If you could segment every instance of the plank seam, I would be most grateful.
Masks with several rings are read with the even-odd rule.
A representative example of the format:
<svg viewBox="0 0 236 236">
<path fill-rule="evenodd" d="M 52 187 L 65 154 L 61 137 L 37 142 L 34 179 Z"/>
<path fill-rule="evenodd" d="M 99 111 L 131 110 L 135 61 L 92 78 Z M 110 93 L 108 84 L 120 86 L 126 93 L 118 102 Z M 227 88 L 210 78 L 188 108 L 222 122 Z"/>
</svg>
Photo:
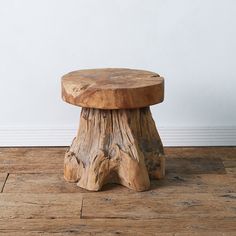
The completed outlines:
<svg viewBox="0 0 236 236">
<path fill-rule="evenodd" d="M 5 186 L 9 176 L 9 174 L 8 172 L 4 182 L 0 193 L 3 193 L 4 189 Z"/>
<path fill-rule="evenodd" d="M 80 219 L 83 219 L 83 212 L 82 214 L 83 208 L 83 202 L 84 200 L 82 196 L 81 206 L 80 213 Z"/>
</svg>

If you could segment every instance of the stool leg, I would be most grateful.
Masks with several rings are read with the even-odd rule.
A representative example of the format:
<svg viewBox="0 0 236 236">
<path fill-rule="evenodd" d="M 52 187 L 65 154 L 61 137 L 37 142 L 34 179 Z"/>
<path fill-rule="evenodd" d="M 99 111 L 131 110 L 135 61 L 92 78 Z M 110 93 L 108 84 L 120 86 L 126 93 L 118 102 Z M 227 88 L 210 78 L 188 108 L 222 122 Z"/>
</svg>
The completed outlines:
<svg viewBox="0 0 236 236">
<path fill-rule="evenodd" d="M 148 108 L 112 110 L 105 110 L 89 108 L 82 108 L 80 120 L 80 124 L 77 136 L 73 141 L 71 146 L 66 154 L 64 164 L 64 176 L 67 181 L 73 182 L 77 182 L 78 186 L 90 190 L 96 191 L 101 189 L 104 184 L 109 183 L 118 183 L 128 187 L 137 191 L 143 191 L 149 189 L 150 185 L 149 177 L 160 178 L 164 176 L 164 158 L 163 147 L 150 112 L 149 106 Z"/>
</svg>

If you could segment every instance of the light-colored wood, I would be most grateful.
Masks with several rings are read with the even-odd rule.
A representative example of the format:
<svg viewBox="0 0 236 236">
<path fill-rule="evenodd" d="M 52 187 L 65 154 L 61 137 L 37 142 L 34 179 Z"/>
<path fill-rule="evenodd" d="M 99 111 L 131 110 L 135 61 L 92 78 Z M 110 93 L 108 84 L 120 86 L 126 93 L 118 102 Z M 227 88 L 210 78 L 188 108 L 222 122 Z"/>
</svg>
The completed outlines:
<svg viewBox="0 0 236 236">
<path fill-rule="evenodd" d="M 221 232 L 212 231 L 208 232 L 204 232 L 192 233 L 194 232 L 189 233 L 183 232 L 185 233 L 176 233 L 178 234 L 172 233 L 151 233 L 151 235 L 164 236 L 235 236 L 236 234 L 231 232 L 223 233 Z M 113 232 L 114 231 L 107 232 L 106 230 L 102 232 L 91 233 L 87 232 L 82 234 L 83 236 L 100 235 L 98 236 L 110 235 L 108 236 L 115 235 L 131 235 L 132 233 L 139 236 L 142 235 L 146 236 L 145 232 L 141 233 L 138 233 L 131 230 L 131 232 L 129 229 L 129 232 L 121 230 L 119 232 L 118 230 Z M 31 235 L 29 236 L 38 235 L 42 235 L 42 231 L 26 232 L 11 231 L 13 232 L 6 231 L 8 232 L 1 233 L 1 235 L 6 236 L 16 236 L 14 235 L 21 236 L 26 236 Z M 43 236 L 51 236 L 52 234 L 57 236 L 61 236 L 70 235 L 70 236 L 75 235 L 77 236 L 82 231 L 73 230 L 69 230 L 66 232 L 43 232 Z"/>
<path fill-rule="evenodd" d="M 66 148 L 25 148 L 0 148 L 0 172 L 13 173 L 63 173 L 63 158 Z"/>
<path fill-rule="evenodd" d="M 168 218 L 189 217 L 196 215 L 199 217 L 215 217 L 219 216 L 224 217 L 235 217 L 236 200 L 236 193 L 214 195 L 210 193 L 198 193 L 197 195 L 190 193 L 186 194 L 182 193 L 174 194 L 175 193 L 169 195 L 163 194 L 148 196 L 148 201 L 145 195 L 136 194 L 130 195 L 128 199 L 125 195 L 108 194 L 104 196 L 94 198 L 87 195 L 83 201 L 83 209 L 82 218 L 104 218 L 108 216 L 111 218 L 139 218 L 143 219 L 162 218 Z"/>
<path fill-rule="evenodd" d="M 218 150 L 222 158 L 220 159 L 218 154 L 215 158 L 215 153 L 219 153 L 216 151 L 211 151 L 206 156 L 206 148 L 194 148 L 192 154 L 197 157 L 193 158 L 191 155 L 187 155 L 189 148 L 166 148 L 166 169 L 167 175 L 164 180 L 152 181 L 150 194 L 183 192 L 187 193 L 210 192 L 232 192 L 235 190 L 236 178 L 232 175 L 226 175 L 221 159 L 230 158 L 230 152 L 233 159 L 233 149 L 221 148 L 214 148 Z M 40 165 L 40 163 L 47 163 L 47 158 L 50 164 L 51 162 L 60 165 L 66 148 L 57 148 L 59 152 L 55 152 L 54 148 L 44 148 L 41 153 L 40 148 L 34 148 L 28 151 L 23 148 L 16 148 L 13 152 L 12 149 L 5 149 L 1 152 L 6 154 L 0 157 L 0 165 L 7 163 L 7 159 L 12 160 L 9 164 L 11 169 L 18 174 L 11 174 L 8 178 L 7 184 L 4 189 L 4 192 L 19 193 L 17 192 L 28 193 L 33 192 L 37 193 L 78 192 L 88 192 L 80 188 L 76 188 L 76 184 L 67 184 L 63 181 L 62 172 L 62 167 L 59 172 L 55 169 L 55 173 L 48 173 L 49 167 Z M 108 185 L 103 188 L 106 194 L 109 192 L 114 192 L 117 194 L 130 194 L 130 191 L 118 185 Z M 28 173 L 29 172 L 38 173 L 38 169 L 25 164 L 24 155 L 26 155 L 28 163 L 38 162 L 38 166 L 42 166 L 39 174 L 22 174 L 23 169 L 18 169 L 19 166 L 24 166 Z M 183 158 L 171 156 L 172 150 L 175 150 L 180 156 L 182 152 Z M 14 155 L 10 155 L 12 151 Z M 33 184 L 37 181 L 37 185 Z M 207 148 L 211 150 L 213 148 Z"/>
<path fill-rule="evenodd" d="M 216 174 L 210 173 L 212 174 L 202 174 L 196 175 L 186 174 L 180 173 L 182 174 L 173 174 L 167 173 L 165 179 L 158 181 L 152 182 L 152 186 L 151 188 L 150 195 L 158 196 L 162 194 L 164 195 L 168 195 L 185 193 L 189 193 L 198 195 L 200 193 L 215 193 L 219 194 L 230 193 L 236 193 L 236 175 Z"/>
<path fill-rule="evenodd" d="M 145 107 L 162 102 L 164 98 L 164 79 L 157 74 L 153 72 L 120 68 L 107 68 L 105 69 L 96 69 L 75 71 L 67 74 L 62 77 L 62 97 L 64 101 L 78 106 L 85 107 L 105 109 L 113 109 L 134 108 Z"/>
<path fill-rule="evenodd" d="M 197 232 L 185 233 L 187 232 L 181 233 L 177 233 L 171 236 L 233 236 L 233 234 L 230 234 L 233 232 L 229 233 L 225 233 L 213 231 L 214 232 L 199 232 L 195 233 Z"/>
<path fill-rule="evenodd" d="M 233 174 L 207 174 L 193 175 L 189 174 L 187 175 L 182 173 L 177 174 L 173 174 L 169 173 L 164 179 L 156 181 L 151 181 L 150 191 L 144 192 L 140 195 L 146 197 L 155 195 L 166 194 L 189 193 L 195 194 L 202 193 L 230 193 L 235 192 L 236 186 L 236 170 Z M 64 181 L 61 174 L 48 173 L 32 174 L 20 174 L 10 174 L 8 178 L 6 186 L 4 188 L 4 193 L 82 193 L 88 193 L 85 189 L 78 188 L 75 183 L 68 184 Z M 124 195 L 124 194 L 129 196 L 134 193 L 133 191 L 120 185 L 110 184 L 105 186 L 100 194 L 105 196 L 110 193 L 114 193 L 117 195 Z M 96 196 L 97 192 L 89 192 L 89 195 Z M 178 164 L 181 165 L 181 162 Z M 35 184 L 37 181 L 37 185 Z"/>
<path fill-rule="evenodd" d="M 59 164 L 60 160 L 60 158 L 64 158 L 62 157 L 67 147 L 16 147 L 0 147 L 0 161 L 4 160 L 4 163 L 9 164 L 21 164 L 23 163 L 27 157 L 27 161 L 36 161 L 38 160 L 42 165 L 43 159 L 44 158 L 46 158 L 50 157 L 48 161 L 51 162 L 55 162 L 57 159 Z"/>
<path fill-rule="evenodd" d="M 185 173 L 184 170 L 191 174 L 196 173 L 205 173 L 205 174 L 210 172 L 215 173 L 224 173 L 224 166 L 221 161 L 222 159 L 229 169 L 227 162 L 227 160 L 232 161 L 236 160 L 236 148 L 232 147 L 232 148 L 217 147 L 213 148 L 196 148 L 191 148 L 165 147 L 165 156 L 167 160 L 168 158 L 166 169 L 168 172 Z M 0 148 L 0 173 L 6 173 L 4 172 L 15 173 L 63 173 L 63 162 L 65 151 L 69 148 L 51 148 L 45 147 L 43 148 Z M 192 161 L 193 158 L 196 161 Z M 191 171 L 188 169 L 191 168 Z M 187 164 L 187 168 L 185 167 Z"/>
<path fill-rule="evenodd" d="M 225 167 L 226 172 L 230 174 L 236 173 L 236 154 L 235 157 L 230 159 L 228 158 L 229 159 L 225 159 L 224 158 L 223 163 Z"/>
<path fill-rule="evenodd" d="M 91 192 L 87 190 L 82 188 L 78 188 L 75 182 L 70 184 L 64 181 L 62 174 L 53 173 L 49 173 L 25 174 L 19 173 L 17 174 L 10 174 L 8 178 L 6 186 L 4 188 L 4 193 L 82 193 L 88 193 L 92 195 L 97 193 L 95 192 Z M 114 184 L 109 184 L 104 187 L 102 192 L 105 196 L 108 193 L 116 192 L 118 194 L 124 194 L 133 193 L 133 191 L 120 185 Z M 153 187 L 156 186 L 156 183 L 152 183 Z M 37 182 L 37 185 L 34 183 Z"/>
<path fill-rule="evenodd" d="M 101 189 L 106 183 L 118 183 L 137 191 L 143 191 L 149 189 L 150 185 L 150 181 L 149 177 L 162 178 L 164 175 L 165 167 L 163 147 L 150 112 L 149 106 L 163 101 L 164 97 L 164 79 L 155 73 L 141 70 L 135 70 L 120 68 L 107 68 L 101 69 L 83 70 L 72 72 L 63 76 L 62 81 L 62 97 L 64 101 L 82 107 L 80 126 L 78 133 L 65 157 L 64 166 L 64 176 L 67 181 L 74 182 L 78 182 L 78 186 L 88 190 L 97 191 Z"/>
<path fill-rule="evenodd" d="M 0 170 L 1 172 L 16 173 L 55 173 L 59 173 L 63 174 L 63 159 L 62 157 L 61 163 L 55 164 L 48 164 L 48 165 L 45 163 L 37 164 L 37 161 L 35 164 L 29 165 L 22 164 L 18 165 L 12 165 L 4 164 L 0 165 Z"/>
<path fill-rule="evenodd" d="M 37 173 L 32 174 L 26 173 L 10 174 L 7 180 L 7 183 L 4 188 L 4 193 L 78 193 L 87 192 L 87 191 L 77 187 L 76 184 L 69 184 L 64 181 L 63 177 L 62 173 Z"/>
<path fill-rule="evenodd" d="M 236 156 L 235 159 L 229 160 L 224 160 L 223 163 L 226 169 L 227 168 L 236 168 Z"/>
<path fill-rule="evenodd" d="M 229 174 L 235 174 L 236 172 L 236 167 L 232 168 L 226 168 L 226 172 Z"/>
<path fill-rule="evenodd" d="M 23 219 L 40 218 L 52 219 L 59 218 L 80 218 L 81 214 L 82 198 L 79 194 L 73 193 L 75 194 L 20 194 L 22 193 L 14 194 L 9 194 L 2 193 L 0 196 L 0 219 L 12 219 L 19 218 Z"/>
<path fill-rule="evenodd" d="M 165 148 L 166 152 L 167 153 L 164 154 L 170 158 L 186 158 L 190 159 L 201 158 L 219 158 L 223 160 L 223 161 L 228 160 L 235 160 L 236 158 L 236 147 L 188 147 L 171 147 L 169 148 Z"/>
<path fill-rule="evenodd" d="M 231 235 L 227 233 L 232 233 L 236 231 L 235 219 L 231 217 L 223 217 L 211 218 L 199 217 L 194 215 L 190 218 L 154 219 L 120 219 L 116 218 L 96 219 L 79 219 L 75 218 L 69 219 L 54 219 L 50 220 L 46 219 L 30 219 L 26 220 L 20 219 L 4 220 L 0 220 L 0 233 L 6 231 L 15 233 L 19 231 L 35 233 L 34 232 L 42 233 L 39 235 L 44 235 L 44 232 L 52 235 L 61 233 L 63 235 L 87 235 L 85 234 L 94 235 L 140 235 L 144 236 L 148 235 L 167 236 L 166 233 L 172 234 L 172 236 L 175 236 L 175 233 L 189 233 L 189 235 L 194 235 L 194 233 L 201 236 L 201 233 L 209 233 L 209 235 L 214 236 L 216 231 L 217 233 L 224 232 L 224 236 Z"/>
<path fill-rule="evenodd" d="M 0 148 L 0 162 L 2 166 L 7 162 L 12 171 L 7 179 L 3 193 L 4 197 L 0 199 L 0 205 L 4 208 L 0 208 L 0 235 L 103 235 L 158 235 L 162 236 L 189 235 L 202 236 L 207 235 L 222 236 L 235 235 L 236 229 L 235 221 L 236 217 L 235 207 L 236 187 L 236 174 L 233 169 L 236 148 L 165 148 L 167 168 L 165 180 L 151 181 L 151 190 L 144 192 L 135 192 L 127 188 L 117 185 L 106 185 L 107 190 L 100 192 L 90 192 L 76 187 L 75 183 L 68 184 L 64 183 L 60 173 L 47 173 L 48 170 L 44 164 L 51 161 L 59 164 L 63 158 L 65 148 L 33 148 L 27 151 L 28 148 Z M 32 165 L 34 159 L 38 166 L 45 166 L 45 172 L 38 173 L 37 169 L 33 168 L 30 173 L 18 172 L 18 166 L 24 166 L 29 171 L 28 162 L 24 160 L 24 154 Z M 223 162 L 233 171 L 229 174 L 225 169 Z M 191 171 L 186 171 L 192 164 Z"/>
<path fill-rule="evenodd" d="M 63 159 L 63 156 L 68 147 L 0 147 L 0 164 L 9 164 L 13 165 L 18 164 L 22 164 L 27 157 L 27 164 L 29 160 L 33 162 L 38 160 L 42 164 L 48 160 L 50 162 L 61 163 L 61 159 Z M 212 159 L 216 158 L 219 159 L 219 157 L 222 161 L 231 160 L 236 160 L 236 147 L 165 147 L 165 156 L 172 159 L 179 158 L 195 159 L 196 158 Z"/>
<path fill-rule="evenodd" d="M 0 194 L 2 192 L 5 184 L 5 182 L 8 176 L 8 173 L 0 173 Z"/>
<path fill-rule="evenodd" d="M 65 157 L 64 168 L 64 176 L 67 181 L 74 182 L 78 182 L 78 186 L 86 189 L 95 191 L 99 190 L 107 183 L 118 183 L 137 191 L 143 191 L 149 189 L 150 185 L 149 177 L 161 179 L 164 175 L 164 155 L 162 143 L 159 136 L 152 118 L 149 107 L 136 109 L 105 110 L 86 108 L 82 108 L 80 121 L 80 125 L 77 136 L 73 142 Z"/>
<path fill-rule="evenodd" d="M 198 157 L 194 158 L 178 157 L 173 158 L 169 157 L 168 160 L 169 160 L 166 164 L 166 172 L 173 173 L 195 174 L 200 174 L 205 173 L 212 174 L 210 173 L 226 174 L 225 169 L 223 163 L 221 159 L 217 157 L 210 157 L 206 158 Z M 175 167 L 179 166 L 179 164 L 180 162 L 182 166 L 178 168 Z"/>
</svg>

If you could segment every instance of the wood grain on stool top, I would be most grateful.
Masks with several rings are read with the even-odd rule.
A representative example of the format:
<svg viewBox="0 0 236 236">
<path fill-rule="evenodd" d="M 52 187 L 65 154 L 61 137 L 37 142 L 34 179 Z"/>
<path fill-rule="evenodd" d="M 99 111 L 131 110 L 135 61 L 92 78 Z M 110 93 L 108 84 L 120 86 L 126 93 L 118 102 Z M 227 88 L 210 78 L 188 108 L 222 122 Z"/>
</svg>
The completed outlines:
<svg viewBox="0 0 236 236">
<path fill-rule="evenodd" d="M 156 73 L 142 70 L 136 70 L 121 68 L 107 68 L 105 69 L 96 69 L 80 70 L 68 73 L 62 77 L 62 97 L 64 101 L 78 106 L 103 109 L 120 109 L 144 107 L 162 102 L 164 98 L 164 79 L 157 74 Z"/>
</svg>

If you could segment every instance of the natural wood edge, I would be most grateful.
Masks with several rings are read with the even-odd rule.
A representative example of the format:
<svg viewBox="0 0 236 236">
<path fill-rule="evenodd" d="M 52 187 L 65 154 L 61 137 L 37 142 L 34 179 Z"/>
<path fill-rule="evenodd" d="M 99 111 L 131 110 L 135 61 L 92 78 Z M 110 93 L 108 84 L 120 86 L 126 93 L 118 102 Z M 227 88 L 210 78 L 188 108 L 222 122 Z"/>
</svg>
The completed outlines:
<svg viewBox="0 0 236 236">
<path fill-rule="evenodd" d="M 137 191 L 143 191 L 148 190 L 150 186 L 150 182 L 149 178 L 163 178 L 165 174 L 165 163 L 163 147 L 150 112 L 149 106 L 145 108 L 137 109 L 111 110 L 106 110 L 83 108 L 81 114 L 80 125 L 77 136 L 73 141 L 71 146 L 66 154 L 64 164 L 64 178 L 70 182 L 78 182 L 78 186 L 89 190 L 96 191 L 100 190 L 105 183 L 118 183 Z"/>
<path fill-rule="evenodd" d="M 154 104 L 161 103 L 164 99 L 164 78 L 153 72 L 141 70 L 134 70 L 126 68 L 102 68 L 100 69 L 80 70 L 69 73 L 63 76 L 61 80 L 62 95 L 62 99 L 67 102 L 74 105 L 88 108 L 107 109 L 126 109 L 146 107 Z"/>
<path fill-rule="evenodd" d="M 101 90 L 89 88 L 83 93 L 79 95 L 73 96 L 71 93 L 69 88 L 65 85 L 65 81 L 62 81 L 62 95 L 61 93 L 62 100 L 73 105 L 83 107 L 90 108 L 94 108 L 107 110 L 116 109 L 135 109 L 162 103 L 164 100 L 164 78 L 160 77 L 159 78 L 163 79 L 162 83 L 157 85 L 153 85 L 151 88 L 152 92 L 150 92 L 150 86 L 145 87 L 141 88 L 137 88 L 130 91 L 130 89 L 121 89 L 113 90 L 111 89 Z M 138 94 L 142 94 L 142 99 L 137 99 Z"/>
</svg>

